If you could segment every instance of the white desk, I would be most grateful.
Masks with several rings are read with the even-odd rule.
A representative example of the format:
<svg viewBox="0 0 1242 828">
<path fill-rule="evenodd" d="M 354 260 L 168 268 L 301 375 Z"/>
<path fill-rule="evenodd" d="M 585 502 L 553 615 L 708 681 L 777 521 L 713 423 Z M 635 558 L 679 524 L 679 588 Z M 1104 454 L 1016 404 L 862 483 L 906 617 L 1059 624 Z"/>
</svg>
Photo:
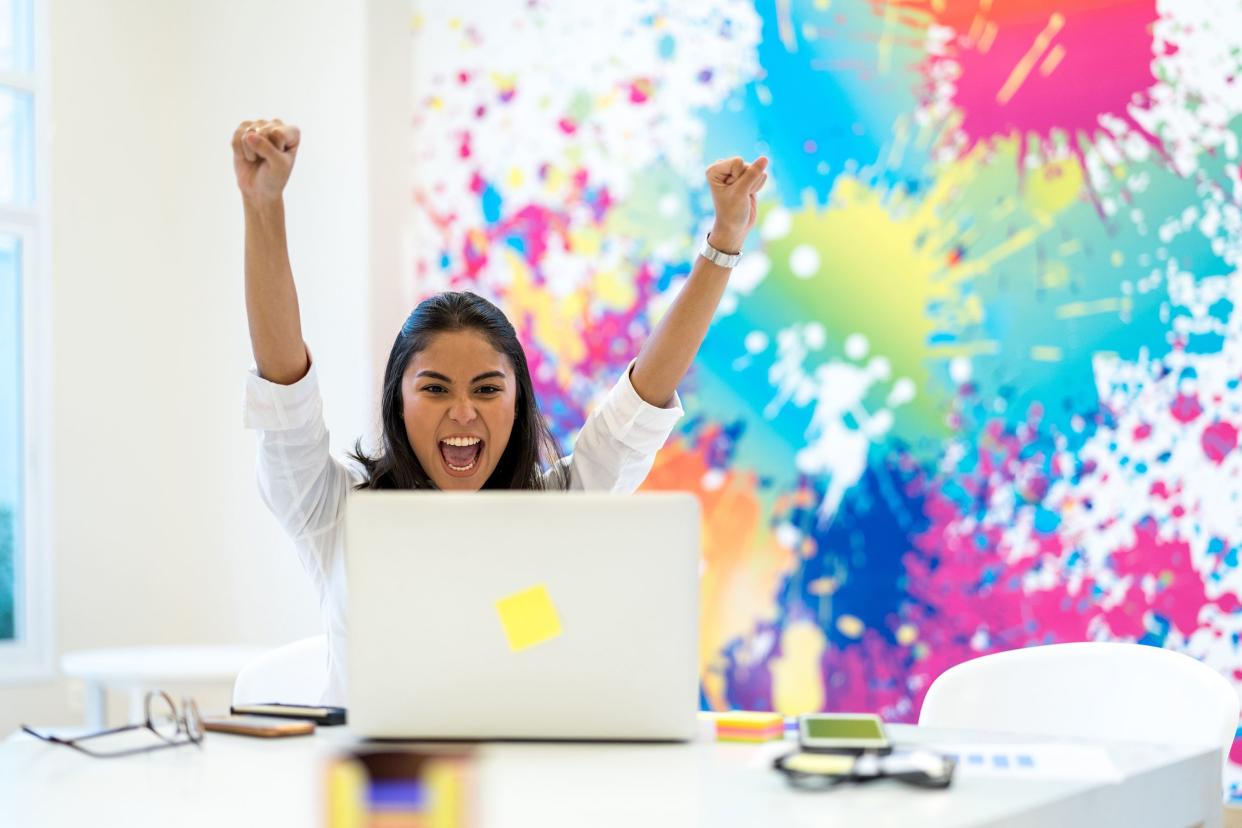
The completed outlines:
<svg viewBox="0 0 1242 828">
<path fill-rule="evenodd" d="M 489 744 L 481 747 L 478 777 L 484 828 L 536 826 L 714 826 L 843 826 L 944 828 L 989 826 L 1066 828 L 1115 826 L 1220 826 L 1222 813 L 1217 752 L 1211 750 L 1137 745 L 1110 745 L 1108 750 L 1123 779 L 1117 783 L 1064 780 L 1018 780 L 960 776 L 948 791 L 924 791 L 885 781 L 821 792 L 792 791 L 777 773 L 757 765 L 762 746 L 700 742 L 683 745 L 544 744 L 523 743 Z M 122 825 L 127 826 L 322 826 L 322 763 L 348 738 L 343 729 L 333 727 L 312 737 L 269 741 L 209 732 L 204 748 L 181 747 L 120 759 L 96 759 L 16 733 L 0 744 L 0 826 Z M 890 733 L 897 743 L 1013 741 L 978 735 L 890 725 Z"/>
</svg>

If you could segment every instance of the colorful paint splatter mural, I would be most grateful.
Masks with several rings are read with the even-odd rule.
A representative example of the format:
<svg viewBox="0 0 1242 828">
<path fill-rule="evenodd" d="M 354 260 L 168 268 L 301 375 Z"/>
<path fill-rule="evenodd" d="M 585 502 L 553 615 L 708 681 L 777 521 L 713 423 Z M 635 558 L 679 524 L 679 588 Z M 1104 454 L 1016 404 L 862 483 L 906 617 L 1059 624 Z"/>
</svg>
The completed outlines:
<svg viewBox="0 0 1242 828">
<path fill-rule="evenodd" d="M 984 653 L 1043 643 L 1106 638 L 1183 650 L 1242 684 L 1242 479 L 1242 320 L 1240 316 L 1242 8 L 1235 0 L 764 0 L 757 2 L 612 0 L 588 4 L 541 2 L 416 5 L 415 272 L 422 291 L 465 286 L 499 299 L 521 331 L 547 415 L 567 444 L 595 399 L 614 381 L 681 285 L 712 216 L 701 170 L 718 156 L 766 154 L 773 160 L 759 223 L 683 393 L 689 417 L 659 458 L 648 487 L 697 491 L 705 508 L 701 676 L 704 707 L 875 710 L 891 720 L 913 720 L 929 684 L 948 667 Z"/>
</svg>

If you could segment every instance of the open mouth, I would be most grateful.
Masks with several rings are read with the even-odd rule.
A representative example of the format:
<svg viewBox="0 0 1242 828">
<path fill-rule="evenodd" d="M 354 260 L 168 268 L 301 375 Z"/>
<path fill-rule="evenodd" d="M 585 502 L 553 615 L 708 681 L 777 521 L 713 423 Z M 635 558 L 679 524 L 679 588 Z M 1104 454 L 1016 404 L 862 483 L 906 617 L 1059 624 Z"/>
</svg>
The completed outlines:
<svg viewBox="0 0 1242 828">
<path fill-rule="evenodd" d="M 442 459 L 447 469 L 457 475 L 465 475 L 474 471 L 476 467 L 484 445 L 483 441 L 477 437 L 449 437 L 439 441 L 439 448 Z"/>
</svg>

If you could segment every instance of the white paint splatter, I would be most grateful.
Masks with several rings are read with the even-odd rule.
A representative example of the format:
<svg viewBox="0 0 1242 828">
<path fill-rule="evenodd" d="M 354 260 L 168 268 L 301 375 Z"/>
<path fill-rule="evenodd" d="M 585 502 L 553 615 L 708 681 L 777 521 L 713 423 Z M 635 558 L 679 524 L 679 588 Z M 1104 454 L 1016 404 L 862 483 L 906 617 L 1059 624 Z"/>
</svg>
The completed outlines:
<svg viewBox="0 0 1242 828">
<path fill-rule="evenodd" d="M 866 336 L 860 333 L 854 333 L 847 337 L 844 344 L 844 350 L 847 356 L 851 359 L 857 361 L 861 360 L 866 357 L 870 346 Z"/>
<path fill-rule="evenodd" d="M 820 256 L 818 250 L 809 244 L 800 244 L 795 247 L 790 254 L 789 265 L 793 274 L 799 278 L 809 279 L 818 273 L 820 269 Z"/>
</svg>

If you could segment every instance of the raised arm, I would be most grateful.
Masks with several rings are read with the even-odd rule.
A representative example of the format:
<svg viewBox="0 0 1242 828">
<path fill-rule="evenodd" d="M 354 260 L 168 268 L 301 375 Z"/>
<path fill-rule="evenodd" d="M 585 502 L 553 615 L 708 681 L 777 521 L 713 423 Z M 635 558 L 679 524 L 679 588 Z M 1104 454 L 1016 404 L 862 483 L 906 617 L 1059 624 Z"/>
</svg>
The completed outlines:
<svg viewBox="0 0 1242 828">
<path fill-rule="evenodd" d="M 730 270 L 698 255 L 686 283 L 640 352 L 631 374 L 631 381 L 636 392 L 651 405 L 664 408 L 671 402 L 676 389 L 693 361 L 702 343 L 728 280 Z M 706 174 L 716 212 L 715 224 L 708 238 L 711 246 L 722 252 L 732 254 L 740 252 L 745 239 L 757 219 L 756 194 L 766 181 L 767 158 L 761 156 L 749 165 L 740 157 L 719 161 L 709 167 Z"/>
<path fill-rule="evenodd" d="M 253 352 L 260 376 L 272 382 L 288 385 L 300 380 L 309 371 L 309 361 L 301 332 L 299 307 L 287 247 L 283 198 L 283 191 L 293 168 L 300 139 L 299 128 L 274 120 L 243 121 L 232 136 L 235 175 L 242 197 L 245 220 L 245 282 L 246 306 Z"/>
</svg>

